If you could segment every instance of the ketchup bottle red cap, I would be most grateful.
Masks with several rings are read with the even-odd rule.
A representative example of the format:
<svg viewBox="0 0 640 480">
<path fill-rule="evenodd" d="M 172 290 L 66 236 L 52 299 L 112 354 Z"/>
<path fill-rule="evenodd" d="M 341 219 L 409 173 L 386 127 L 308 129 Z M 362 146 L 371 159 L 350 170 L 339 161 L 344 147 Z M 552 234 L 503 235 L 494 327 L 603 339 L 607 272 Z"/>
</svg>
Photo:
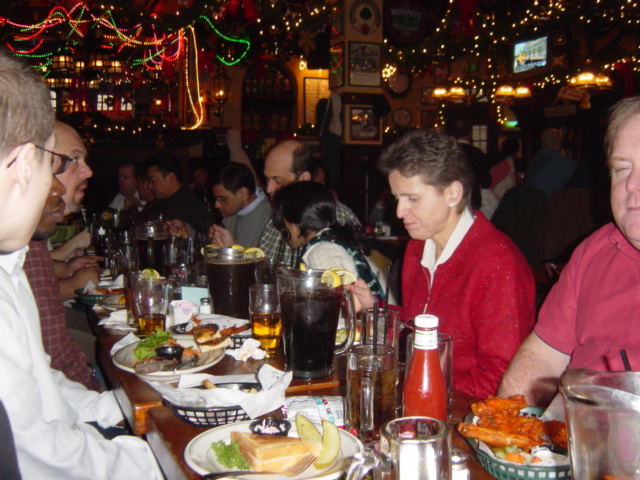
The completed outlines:
<svg viewBox="0 0 640 480">
<path fill-rule="evenodd" d="M 438 317 L 433 315 L 427 314 L 422 314 L 415 317 L 415 326 L 418 328 L 438 328 Z"/>
</svg>

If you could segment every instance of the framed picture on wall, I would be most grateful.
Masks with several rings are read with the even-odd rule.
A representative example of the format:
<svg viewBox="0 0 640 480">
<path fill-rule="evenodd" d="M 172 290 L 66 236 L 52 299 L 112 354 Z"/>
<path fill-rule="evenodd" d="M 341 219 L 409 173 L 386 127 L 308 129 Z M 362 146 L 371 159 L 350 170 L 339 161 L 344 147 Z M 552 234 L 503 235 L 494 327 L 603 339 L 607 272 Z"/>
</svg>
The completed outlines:
<svg viewBox="0 0 640 480">
<path fill-rule="evenodd" d="M 345 109 L 346 143 L 355 144 L 382 144 L 382 130 L 381 119 L 373 116 L 373 107 L 369 106 L 347 105 Z"/>
<path fill-rule="evenodd" d="M 348 70 L 349 74 L 349 86 L 380 87 L 382 83 L 381 72 L 381 45 L 376 43 L 360 42 L 349 42 L 348 60 L 349 66 Z"/>
<path fill-rule="evenodd" d="M 303 84 L 304 90 L 304 122 L 308 124 L 316 124 L 316 107 L 320 99 L 329 98 L 330 93 L 329 88 L 329 80 L 325 78 L 320 78 L 306 77 Z"/>
<path fill-rule="evenodd" d="M 344 50 L 344 41 L 330 46 L 330 58 L 329 81 L 329 88 L 334 89 L 344 85 L 344 57 L 345 59 Z"/>
</svg>

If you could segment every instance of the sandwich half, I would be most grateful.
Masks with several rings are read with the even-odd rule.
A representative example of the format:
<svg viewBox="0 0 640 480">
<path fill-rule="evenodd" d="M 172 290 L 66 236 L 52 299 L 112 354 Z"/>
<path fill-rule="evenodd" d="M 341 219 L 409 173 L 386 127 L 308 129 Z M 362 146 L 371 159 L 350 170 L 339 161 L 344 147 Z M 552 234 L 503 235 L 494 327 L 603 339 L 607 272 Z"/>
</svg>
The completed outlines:
<svg viewBox="0 0 640 480">
<path fill-rule="evenodd" d="M 316 459 L 322 449 L 322 444 L 315 442 L 306 442 L 298 438 L 273 435 L 265 435 L 232 431 L 231 436 L 231 441 L 237 441 L 240 452 L 250 464 L 253 470 L 259 472 L 287 470 L 293 468 L 301 462 L 307 461 L 310 454 Z"/>
</svg>

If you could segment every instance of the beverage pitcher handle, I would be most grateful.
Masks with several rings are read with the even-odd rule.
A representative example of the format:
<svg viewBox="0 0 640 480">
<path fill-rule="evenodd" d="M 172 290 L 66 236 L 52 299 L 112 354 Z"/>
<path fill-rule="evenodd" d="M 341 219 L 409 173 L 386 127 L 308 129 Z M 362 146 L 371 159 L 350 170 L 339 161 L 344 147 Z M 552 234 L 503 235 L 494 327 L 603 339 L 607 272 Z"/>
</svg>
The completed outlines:
<svg viewBox="0 0 640 480">
<path fill-rule="evenodd" d="M 342 291 L 343 300 L 346 299 L 347 309 L 346 324 L 347 334 L 347 338 L 343 346 L 342 346 L 335 351 L 335 354 L 341 354 L 348 350 L 352 346 L 355 339 L 356 328 L 355 323 L 355 304 L 353 296 L 348 290 L 344 289 Z"/>
</svg>

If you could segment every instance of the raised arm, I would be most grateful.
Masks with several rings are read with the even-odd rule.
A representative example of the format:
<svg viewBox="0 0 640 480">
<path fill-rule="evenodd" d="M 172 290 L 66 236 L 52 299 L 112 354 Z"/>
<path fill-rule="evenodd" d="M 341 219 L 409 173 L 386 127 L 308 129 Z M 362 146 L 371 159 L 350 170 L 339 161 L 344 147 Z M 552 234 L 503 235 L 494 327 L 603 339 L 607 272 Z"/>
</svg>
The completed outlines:
<svg viewBox="0 0 640 480">
<path fill-rule="evenodd" d="M 555 349 L 543 341 L 536 333 L 532 332 L 524 341 L 516 353 L 505 372 L 498 388 L 497 395 L 503 397 L 519 394 L 524 394 L 529 404 L 544 407 L 549 404 L 557 392 L 559 378 L 569 364 L 570 356 Z"/>
</svg>

